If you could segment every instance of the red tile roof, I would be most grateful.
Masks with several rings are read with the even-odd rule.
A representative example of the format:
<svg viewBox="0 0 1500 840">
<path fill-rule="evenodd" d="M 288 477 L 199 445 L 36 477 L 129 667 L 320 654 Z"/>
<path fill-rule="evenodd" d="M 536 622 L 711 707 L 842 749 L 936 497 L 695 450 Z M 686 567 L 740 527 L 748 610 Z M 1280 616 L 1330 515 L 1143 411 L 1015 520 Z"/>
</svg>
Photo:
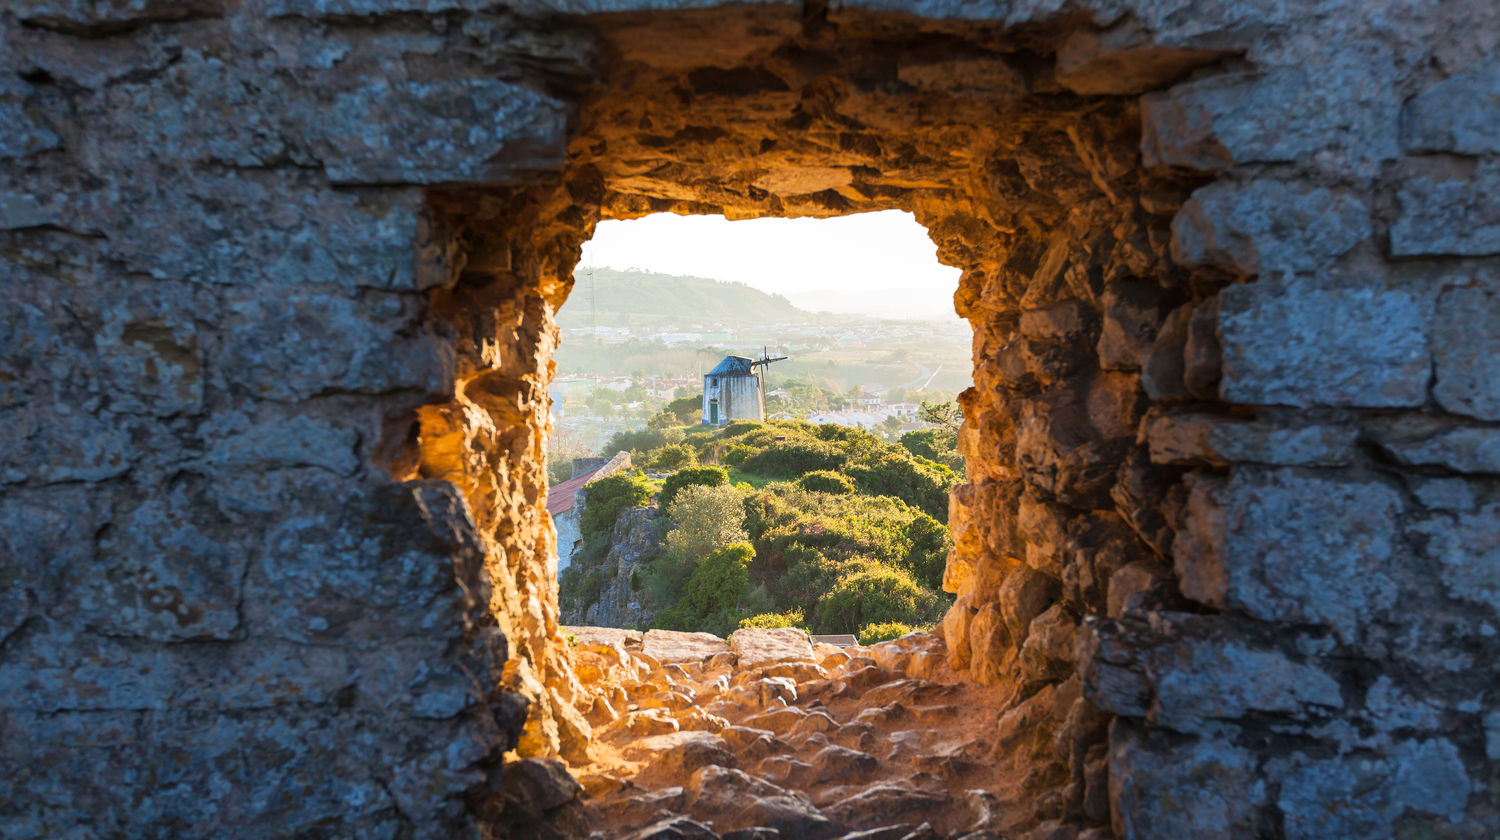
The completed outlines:
<svg viewBox="0 0 1500 840">
<path fill-rule="evenodd" d="M 603 466 L 588 471 L 549 488 L 547 498 L 547 509 L 549 514 L 555 517 L 570 511 L 574 506 L 577 493 Z"/>
</svg>

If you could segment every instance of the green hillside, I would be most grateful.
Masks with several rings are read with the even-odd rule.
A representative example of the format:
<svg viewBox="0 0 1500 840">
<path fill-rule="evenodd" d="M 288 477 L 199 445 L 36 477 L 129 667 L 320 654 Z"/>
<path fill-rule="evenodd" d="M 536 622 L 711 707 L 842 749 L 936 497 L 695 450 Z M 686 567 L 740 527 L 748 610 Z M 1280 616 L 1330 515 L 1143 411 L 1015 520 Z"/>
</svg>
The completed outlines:
<svg viewBox="0 0 1500 840">
<path fill-rule="evenodd" d="M 763 292 L 742 284 L 723 282 L 705 278 L 667 275 L 641 271 L 624 271 L 608 268 L 594 268 L 593 273 L 593 303 L 600 326 L 614 326 L 658 320 L 687 323 L 766 324 L 816 320 L 813 315 L 794 306 L 784 297 Z M 565 329 L 590 326 L 590 280 L 585 268 L 575 271 L 575 285 L 569 300 L 560 311 L 557 323 Z"/>
</svg>

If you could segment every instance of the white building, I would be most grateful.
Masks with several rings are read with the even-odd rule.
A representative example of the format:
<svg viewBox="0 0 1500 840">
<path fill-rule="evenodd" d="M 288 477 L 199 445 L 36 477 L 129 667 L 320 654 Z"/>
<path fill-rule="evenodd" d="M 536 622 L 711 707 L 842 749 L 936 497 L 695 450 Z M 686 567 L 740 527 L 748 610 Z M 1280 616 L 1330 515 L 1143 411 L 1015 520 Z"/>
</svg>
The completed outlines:
<svg viewBox="0 0 1500 840">
<path fill-rule="evenodd" d="M 730 355 L 725 357 L 715 368 L 705 375 L 701 422 L 708 425 L 722 425 L 733 420 L 764 421 L 764 392 L 759 368 L 787 357 L 767 357 L 757 360 L 741 356 Z"/>
</svg>

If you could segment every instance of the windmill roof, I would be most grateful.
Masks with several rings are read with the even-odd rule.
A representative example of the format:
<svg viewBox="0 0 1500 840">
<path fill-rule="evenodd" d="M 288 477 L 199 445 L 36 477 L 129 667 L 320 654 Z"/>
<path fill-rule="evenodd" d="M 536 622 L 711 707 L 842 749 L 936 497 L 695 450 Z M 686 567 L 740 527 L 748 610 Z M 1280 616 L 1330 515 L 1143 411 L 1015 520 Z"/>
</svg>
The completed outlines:
<svg viewBox="0 0 1500 840">
<path fill-rule="evenodd" d="M 710 371 L 708 375 L 752 375 L 752 358 L 733 355 L 728 355 L 717 366 Z"/>
</svg>

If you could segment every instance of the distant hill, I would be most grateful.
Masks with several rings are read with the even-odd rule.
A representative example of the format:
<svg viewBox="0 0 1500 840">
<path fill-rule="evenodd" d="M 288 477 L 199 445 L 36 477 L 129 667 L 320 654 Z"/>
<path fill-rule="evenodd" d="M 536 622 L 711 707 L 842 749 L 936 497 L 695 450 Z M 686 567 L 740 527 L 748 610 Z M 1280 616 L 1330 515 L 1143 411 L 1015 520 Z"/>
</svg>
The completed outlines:
<svg viewBox="0 0 1500 840">
<path fill-rule="evenodd" d="M 727 283 L 706 278 L 668 275 L 642 271 L 625 271 L 597 267 L 593 269 L 594 303 L 600 327 L 657 320 L 688 323 L 760 324 L 816 321 L 816 315 L 796 307 L 785 297 L 764 292 L 739 283 Z M 580 268 L 575 274 L 575 286 L 567 302 L 559 312 L 558 323 L 564 329 L 590 326 L 590 282 L 586 269 Z"/>
</svg>

